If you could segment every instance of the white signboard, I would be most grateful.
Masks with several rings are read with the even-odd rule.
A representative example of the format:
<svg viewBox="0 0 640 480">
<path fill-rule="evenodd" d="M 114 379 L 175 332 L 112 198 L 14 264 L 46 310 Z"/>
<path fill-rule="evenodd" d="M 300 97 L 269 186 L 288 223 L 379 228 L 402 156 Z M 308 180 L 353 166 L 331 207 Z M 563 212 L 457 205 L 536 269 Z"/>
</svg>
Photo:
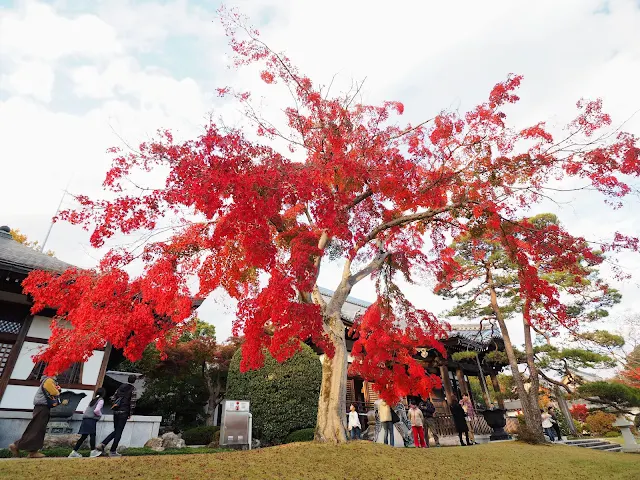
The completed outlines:
<svg viewBox="0 0 640 480">
<path fill-rule="evenodd" d="M 226 411 L 230 411 L 249 412 L 250 408 L 249 409 L 250 403 L 247 401 L 226 401 L 225 404 L 225 409 Z"/>
</svg>

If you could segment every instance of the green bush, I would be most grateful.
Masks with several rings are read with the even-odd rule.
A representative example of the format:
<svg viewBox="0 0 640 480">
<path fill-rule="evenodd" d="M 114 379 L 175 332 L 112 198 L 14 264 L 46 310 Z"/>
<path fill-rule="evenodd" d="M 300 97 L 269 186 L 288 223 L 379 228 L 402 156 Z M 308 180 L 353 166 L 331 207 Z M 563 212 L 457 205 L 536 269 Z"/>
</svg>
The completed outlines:
<svg viewBox="0 0 640 480">
<path fill-rule="evenodd" d="M 567 436 L 571 434 L 567 421 L 566 417 L 562 414 L 561 410 L 555 407 L 554 412 L 555 416 L 556 416 L 561 433 L 563 436 Z M 572 423 L 573 422 L 574 418 L 571 418 Z"/>
<path fill-rule="evenodd" d="M 187 445 L 208 445 L 213 439 L 214 433 L 221 428 L 217 426 L 201 426 L 189 429 L 184 431 L 182 437 Z"/>
<path fill-rule="evenodd" d="M 620 433 L 615 431 L 609 431 L 604 434 L 604 437 L 609 438 L 614 438 L 620 436 Z"/>
<path fill-rule="evenodd" d="M 292 432 L 285 438 L 284 443 L 305 442 L 311 441 L 314 439 L 315 429 L 313 428 L 306 428 L 308 429 L 303 429 Z"/>
<path fill-rule="evenodd" d="M 281 364 L 266 352 L 264 365 L 261 369 L 240 373 L 241 351 L 236 352 L 230 364 L 225 398 L 232 400 L 250 400 L 253 418 L 253 436 L 261 440 L 263 445 L 282 443 L 290 432 L 307 428 L 315 428 L 317 413 L 317 406 L 322 376 L 321 365 L 318 357 L 309 346 L 302 345 L 302 349 L 291 358 Z"/>
</svg>

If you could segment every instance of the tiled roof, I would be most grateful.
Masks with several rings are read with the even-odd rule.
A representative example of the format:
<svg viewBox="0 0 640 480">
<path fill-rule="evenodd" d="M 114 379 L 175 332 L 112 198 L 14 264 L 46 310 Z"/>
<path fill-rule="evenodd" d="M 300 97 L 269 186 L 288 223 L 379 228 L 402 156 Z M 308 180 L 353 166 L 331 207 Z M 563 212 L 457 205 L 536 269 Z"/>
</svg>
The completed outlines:
<svg viewBox="0 0 640 480">
<path fill-rule="evenodd" d="M 33 270 L 46 270 L 50 271 L 61 272 L 73 266 L 54 257 L 49 256 L 39 251 L 37 251 L 14 240 L 9 232 L 7 227 L 0 227 L 0 268 L 19 273 L 28 273 Z"/>
<path fill-rule="evenodd" d="M 482 326 L 476 322 L 471 324 L 451 324 L 451 331 L 448 337 L 457 337 L 481 343 L 486 343 L 495 338 L 502 338 L 500 330 L 497 326 L 493 326 L 485 323 Z"/>
</svg>

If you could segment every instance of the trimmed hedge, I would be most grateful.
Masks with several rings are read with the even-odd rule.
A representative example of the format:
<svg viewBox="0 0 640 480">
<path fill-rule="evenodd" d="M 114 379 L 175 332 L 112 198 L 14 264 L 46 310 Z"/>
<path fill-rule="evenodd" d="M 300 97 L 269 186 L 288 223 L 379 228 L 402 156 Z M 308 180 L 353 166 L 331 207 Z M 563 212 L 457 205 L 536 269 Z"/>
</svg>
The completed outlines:
<svg viewBox="0 0 640 480">
<path fill-rule="evenodd" d="M 187 445 L 207 445 L 211 443 L 213 439 L 214 433 L 221 428 L 217 426 L 200 426 L 194 428 L 188 429 L 183 432 L 182 437 Z"/>
<path fill-rule="evenodd" d="M 615 438 L 620 436 L 620 433 L 615 431 L 608 431 L 610 432 L 606 432 L 604 435 L 605 438 Z"/>
<path fill-rule="evenodd" d="M 260 439 L 263 445 L 282 443 L 290 432 L 308 428 L 315 428 L 317 415 L 317 407 L 322 377 L 322 367 L 317 355 L 308 345 L 302 345 L 301 350 L 288 360 L 280 364 L 267 352 L 265 352 L 265 362 L 262 369 L 240 373 L 241 350 L 237 351 L 230 363 L 227 387 L 225 397 L 230 400 L 250 400 L 253 419 L 254 437 Z"/>
<path fill-rule="evenodd" d="M 308 429 L 303 429 L 292 432 L 286 437 L 284 443 L 304 442 L 308 442 L 314 440 L 315 428 L 306 428 Z"/>
<path fill-rule="evenodd" d="M 127 448 L 120 453 L 124 456 L 144 456 L 197 454 L 204 454 L 224 452 L 229 450 L 224 448 L 210 448 L 202 447 L 200 448 L 169 449 L 162 451 L 157 451 L 147 448 Z M 41 451 L 46 457 L 55 458 L 61 458 L 68 457 L 71 451 L 71 448 L 64 448 L 58 447 Z M 7 449 L 0 449 L 0 458 L 12 458 L 11 452 Z M 80 450 L 79 453 L 85 457 L 89 457 L 90 450 Z M 21 457 L 26 457 L 28 452 L 21 452 Z"/>
</svg>

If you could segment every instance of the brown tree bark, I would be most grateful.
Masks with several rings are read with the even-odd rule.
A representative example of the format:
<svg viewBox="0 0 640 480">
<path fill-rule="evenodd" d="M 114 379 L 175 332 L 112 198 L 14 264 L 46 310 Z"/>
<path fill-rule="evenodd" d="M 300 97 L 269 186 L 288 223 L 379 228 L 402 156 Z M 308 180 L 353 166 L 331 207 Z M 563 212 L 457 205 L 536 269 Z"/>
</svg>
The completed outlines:
<svg viewBox="0 0 640 480">
<path fill-rule="evenodd" d="M 332 328 L 331 338 L 335 351 L 332 358 L 325 354 L 322 363 L 322 380 L 318 406 L 317 421 L 315 433 L 315 440 L 328 443 L 343 443 L 347 442 L 346 429 L 346 387 L 348 359 L 343 322 L 338 317 L 335 328 Z"/>
<path fill-rule="evenodd" d="M 544 437 L 541 424 L 541 419 L 537 401 L 532 406 L 531 397 L 524 387 L 524 383 L 519 371 L 517 359 L 503 315 L 499 308 L 498 302 L 490 266 L 487 266 L 487 273 L 486 280 L 489 287 L 491 306 L 500 327 L 505 346 L 505 348 L 518 394 L 522 404 L 523 414 L 527 426 L 536 436 L 543 443 Z"/>
</svg>

